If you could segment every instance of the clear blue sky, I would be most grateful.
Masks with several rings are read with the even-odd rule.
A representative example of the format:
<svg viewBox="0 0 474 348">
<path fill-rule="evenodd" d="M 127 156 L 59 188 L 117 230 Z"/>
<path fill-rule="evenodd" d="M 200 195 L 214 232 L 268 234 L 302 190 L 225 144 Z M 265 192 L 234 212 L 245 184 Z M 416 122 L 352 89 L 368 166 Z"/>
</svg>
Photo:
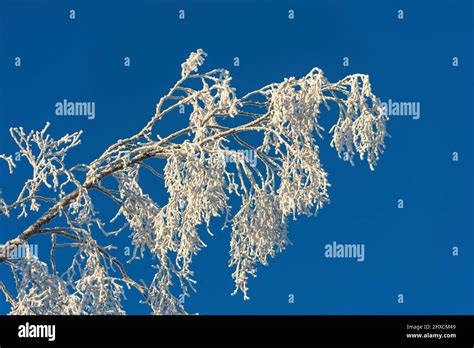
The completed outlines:
<svg viewBox="0 0 474 348">
<path fill-rule="evenodd" d="M 358 161 L 355 168 L 339 160 L 327 137 L 321 143 L 321 160 L 329 174 L 331 204 L 325 207 L 316 218 L 302 218 L 290 224 L 290 235 L 293 245 L 270 262 L 269 267 L 260 267 L 257 278 L 250 281 L 250 301 L 244 302 L 241 295 L 230 297 L 233 286 L 228 261 L 229 230 L 221 231 L 215 223 L 215 237 L 203 236 L 209 246 L 194 260 L 198 291 L 185 303 L 189 312 L 212 314 L 474 314 L 473 172 L 472 1 L 178 1 L 24 1 L 0 0 L 0 152 L 13 153 L 15 149 L 7 134 L 10 126 L 40 129 L 46 121 L 51 121 L 51 132 L 57 136 L 80 129 L 84 129 L 83 144 L 72 152 L 68 163 L 91 161 L 110 144 L 140 129 L 154 112 L 156 102 L 180 76 L 180 64 L 194 49 L 203 48 L 209 55 L 204 68 L 228 68 L 240 95 L 265 84 L 280 81 L 287 76 L 302 76 L 315 66 L 322 68 L 329 79 L 335 81 L 351 73 L 369 73 L 374 92 L 383 100 L 420 102 L 422 115 L 418 120 L 393 116 L 387 125 L 392 138 L 387 140 L 387 149 L 375 172 L 370 172 L 367 163 Z M 96 116 L 94 120 L 55 117 L 54 103 L 65 99 L 96 102 Z M 324 245 L 332 242 L 365 244 L 365 261 L 324 258 Z M 10 200 L 18 191 L 27 173 L 26 162 L 21 161 L 16 175 L 9 176 L 3 166 L 0 170 L 0 186 Z M 0 219 L 0 244 L 32 222 L 32 217 L 21 221 Z M 125 307 L 132 313 L 149 313 L 148 307 L 136 304 L 137 296 L 131 293 Z M 148 185 L 151 195 L 162 201 L 164 190 L 150 181 Z M 147 277 L 151 272 L 138 263 L 131 271 L 138 277 Z M 0 314 L 9 310 L 0 295 Z M 329 111 L 325 124 L 330 125 L 336 115 Z M 186 20 L 178 20 L 179 9 L 186 10 Z M 124 56 L 131 57 L 131 67 L 123 67 Z M 7 279 L 7 268 L 1 266 L 0 279 Z M 48 249 L 40 248 L 40 257 L 48 259 Z M 69 9 L 76 10 L 76 20 L 68 19 Z M 22 67 L 14 67 L 14 57 L 21 57 Z M 452 57 L 459 57 L 459 67 L 452 67 Z M 397 199 L 404 199 L 404 209 L 397 209 Z M 295 10 L 295 20 L 288 20 L 289 9 Z M 397 19 L 398 9 L 404 9 L 404 20 Z M 459 162 L 452 162 L 453 151 L 459 152 Z M 232 66 L 234 56 L 240 58 L 240 67 Z M 295 295 L 295 304 L 288 304 L 288 294 Z M 459 247 L 459 257 L 452 256 L 453 246 Z M 397 296 L 404 294 L 404 304 L 397 303 Z M 343 66 L 343 57 L 349 57 L 350 66 Z M 173 127 L 171 120 L 163 123 L 162 127 Z M 119 244 L 122 248 L 127 241 L 125 234 Z"/>
</svg>

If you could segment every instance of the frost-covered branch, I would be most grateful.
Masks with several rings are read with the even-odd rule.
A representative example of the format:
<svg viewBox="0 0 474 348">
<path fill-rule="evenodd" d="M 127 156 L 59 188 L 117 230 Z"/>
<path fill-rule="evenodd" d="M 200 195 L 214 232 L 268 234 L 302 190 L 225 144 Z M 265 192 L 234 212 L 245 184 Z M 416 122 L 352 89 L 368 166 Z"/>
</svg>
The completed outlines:
<svg viewBox="0 0 474 348">
<path fill-rule="evenodd" d="M 205 51 L 197 50 L 182 64 L 181 76 L 174 86 L 159 100 L 153 117 L 136 133 L 111 145 L 91 163 L 68 166 L 66 160 L 67 153 L 80 144 L 81 131 L 66 135 L 56 140 L 48 133 L 49 123 L 40 131 L 25 132 L 22 127 L 10 129 L 11 136 L 33 171 L 13 202 L 7 202 L 0 196 L 0 216 L 32 219 L 32 224 L 0 247 L 0 262 L 9 267 L 16 281 L 16 289 L 9 291 L 2 282 L 0 288 L 12 305 L 12 314 L 125 314 L 121 302 L 127 288 L 133 288 L 139 292 L 154 314 L 185 314 L 182 297 L 187 297 L 196 285 L 192 268 L 193 259 L 205 245 L 201 233 L 213 234 L 210 221 L 222 218 L 223 229 L 230 227 L 230 267 L 234 268 L 235 293 L 242 292 L 244 299 L 249 299 L 249 276 L 256 276 L 258 265 L 267 265 L 269 258 L 282 251 L 290 242 L 288 236 L 289 217 L 316 214 L 329 200 L 327 173 L 319 159 L 319 148 L 324 130 L 320 123 L 321 109 L 336 105 L 340 114 L 329 132 L 332 136 L 330 143 L 341 157 L 347 157 L 353 166 L 356 154 L 374 169 L 385 146 L 386 120 L 380 101 L 372 92 L 368 75 L 354 74 L 332 84 L 317 67 L 301 78 L 291 77 L 250 92 L 239 98 L 231 84 L 232 78 L 227 70 L 216 69 L 203 73 L 199 71 L 206 57 Z M 133 280 L 118 256 L 113 256 L 113 245 L 100 246 L 97 233 L 110 240 L 125 232 L 129 232 L 132 253 L 126 264 L 152 255 L 151 265 L 156 271 L 150 282 Z M 43 235 L 51 235 L 50 260 L 39 260 L 34 254 L 14 261 L 8 258 L 9 252 Z M 167 193 L 167 202 L 159 205 L 142 186 L 140 176 L 145 171 L 151 173 Z M 116 208 L 116 215 L 108 222 L 96 211 L 93 190 L 111 200 Z M 159 121 L 165 117 L 175 117 L 179 123 L 183 116 L 174 112 L 184 107 L 189 111 L 189 117 L 182 129 L 169 133 L 160 130 Z M 57 272 L 66 265 L 57 264 L 56 250 L 65 246 L 76 250 L 64 274 Z M 16 168 L 11 156 L 0 154 L 11 172 Z M 239 149 L 252 152 L 258 162 L 251 162 L 239 153 Z M 164 171 L 160 169 L 152 159 L 163 161 Z M 231 196 L 236 197 L 239 205 L 231 207 Z"/>
</svg>

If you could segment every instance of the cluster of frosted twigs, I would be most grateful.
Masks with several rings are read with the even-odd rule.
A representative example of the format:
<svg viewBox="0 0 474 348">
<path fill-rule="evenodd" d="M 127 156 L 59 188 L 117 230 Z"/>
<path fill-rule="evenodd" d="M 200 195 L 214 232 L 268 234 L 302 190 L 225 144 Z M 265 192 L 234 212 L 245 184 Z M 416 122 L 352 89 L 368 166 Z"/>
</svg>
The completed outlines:
<svg viewBox="0 0 474 348">
<path fill-rule="evenodd" d="M 351 75 L 335 83 L 329 82 L 320 69 L 315 68 L 302 78 L 289 78 L 238 97 L 228 71 L 219 68 L 202 74 L 198 70 L 207 55 L 198 49 L 182 65 L 181 78 L 158 103 L 155 114 L 143 128 L 129 138 L 118 140 L 91 163 L 67 166 L 66 154 L 80 143 L 81 132 L 66 135 L 56 141 L 48 133 L 49 124 L 40 131 L 25 132 L 22 128 L 11 128 L 11 134 L 21 155 L 31 165 L 32 174 L 12 203 L 0 198 L 0 216 L 32 219 L 31 225 L 0 247 L 0 263 L 11 268 L 16 287 L 9 290 L 0 280 L 0 288 L 12 306 L 11 314 L 123 314 L 122 301 L 126 289 L 136 289 L 154 314 L 185 314 L 183 300 L 195 286 L 192 268 L 193 257 L 205 246 L 201 234 L 206 230 L 211 233 L 211 220 L 221 217 L 230 232 L 230 264 L 236 292 L 241 291 L 248 300 L 248 278 L 256 275 L 258 264 L 267 265 L 268 258 L 283 250 L 288 243 L 288 220 L 302 214 L 313 215 L 329 200 L 327 174 L 320 162 L 318 143 L 324 131 L 319 122 L 320 110 L 332 104 L 339 108 L 339 117 L 329 132 L 332 136 L 331 146 L 353 163 L 356 152 L 373 170 L 384 147 L 386 118 L 379 100 L 373 95 L 367 75 Z M 51 237 L 50 259 L 41 260 L 30 253 L 19 259 L 4 257 L 12 249 L 27 245 L 33 237 L 42 238 Z M 141 185 L 140 174 L 144 171 L 150 172 L 163 182 L 167 195 L 166 204 L 158 205 Z M 159 134 L 159 122 L 164 116 L 177 117 L 173 111 L 184 106 L 190 112 L 188 126 L 170 134 Z M 120 261 L 112 244 L 99 245 L 97 233 L 104 234 L 110 242 L 121 233 L 129 233 L 133 252 L 125 264 Z M 127 272 L 127 264 L 146 257 L 147 253 L 151 253 L 150 266 L 154 268 L 154 277 L 148 282 L 134 279 Z M 93 191 L 103 194 L 116 206 L 116 216 L 105 222 L 94 206 Z M 229 143 L 253 151 L 258 159 L 258 165 L 250 165 L 246 159 L 229 150 Z M 65 247 L 75 250 L 69 265 L 56 265 L 56 250 Z M 13 173 L 16 165 L 11 156 L 0 155 Z M 150 159 L 161 159 L 166 163 L 161 171 L 151 164 Z M 260 141 L 258 145 L 248 144 L 248 135 Z M 227 125 L 232 118 L 234 126 Z"/>
</svg>

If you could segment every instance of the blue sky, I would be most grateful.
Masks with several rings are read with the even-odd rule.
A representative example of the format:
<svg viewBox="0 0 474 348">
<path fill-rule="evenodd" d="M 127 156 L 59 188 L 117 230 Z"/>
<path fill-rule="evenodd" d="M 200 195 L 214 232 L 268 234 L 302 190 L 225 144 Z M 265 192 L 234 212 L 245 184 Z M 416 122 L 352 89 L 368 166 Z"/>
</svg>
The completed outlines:
<svg viewBox="0 0 474 348">
<path fill-rule="evenodd" d="M 225 68 L 230 70 L 239 95 L 289 76 L 302 76 L 315 66 L 321 67 L 332 82 L 352 73 L 369 73 L 374 92 L 383 100 L 420 103 L 420 119 L 393 115 L 388 124 L 387 149 L 375 171 L 371 173 L 366 162 L 357 161 L 355 168 L 339 160 L 327 137 L 320 143 L 321 160 L 329 175 L 331 204 L 324 207 L 316 218 L 302 218 L 290 224 L 290 235 L 293 245 L 259 270 L 257 278 L 250 281 L 250 301 L 243 301 L 242 296 L 230 296 L 233 286 L 228 261 L 229 230 L 221 231 L 215 222 L 215 237 L 203 236 L 208 246 L 194 261 L 198 290 L 185 304 L 189 311 L 204 314 L 474 314 L 473 171 L 472 3 L 468 1 L 389 1 L 178 1 L 68 1 L 62 2 L 1 0 L 0 8 L 0 152 L 14 153 L 15 148 L 8 136 L 8 128 L 21 125 L 26 129 L 40 129 L 49 120 L 54 136 L 82 129 L 84 133 L 80 147 L 71 152 L 67 163 L 90 162 L 110 144 L 141 129 L 154 112 L 155 104 L 180 76 L 180 65 L 194 49 L 202 48 L 209 54 L 204 69 Z M 55 103 L 64 99 L 96 102 L 96 119 L 57 117 L 54 112 Z M 324 258 L 324 245 L 331 242 L 365 244 L 365 261 Z M 9 175 L 3 166 L 0 171 L 0 186 L 6 198 L 14 197 L 29 171 L 23 160 L 14 176 Z M 32 222 L 34 215 L 25 220 L 0 220 L 0 243 L 6 241 Z M 125 305 L 130 313 L 149 313 L 148 307 L 136 304 L 137 294 L 130 293 Z M 145 179 L 151 195 L 161 200 L 165 192 L 150 179 Z M 143 263 L 132 266 L 134 275 L 146 277 L 150 272 Z M 337 116 L 332 112 L 322 112 L 323 124 L 330 126 Z M 176 125 L 174 118 L 162 123 L 163 131 Z M 0 295 L 0 314 L 9 310 Z M 131 67 L 123 67 L 123 57 L 131 57 Z M 179 9 L 185 9 L 186 20 L 178 20 Z M 7 269 L 2 265 L 0 279 L 7 279 Z M 69 20 L 69 9 L 76 10 L 76 20 Z M 14 67 L 15 57 L 21 57 L 22 67 Z M 404 199 L 404 209 L 397 209 L 397 199 Z M 240 67 L 233 66 L 233 57 L 240 57 Z M 404 294 L 404 304 L 397 303 L 397 294 Z M 459 161 L 453 163 L 451 154 L 459 152 Z M 295 20 L 288 20 L 289 9 L 294 10 Z M 459 247 L 459 256 L 452 256 L 453 246 Z M 40 248 L 40 256 L 48 257 L 48 250 Z M 349 57 L 350 66 L 343 66 L 343 57 Z M 397 19 L 399 9 L 404 11 L 404 19 Z M 294 295 L 295 303 L 288 303 L 289 293 Z M 453 67 L 453 57 L 458 57 L 459 66 Z M 119 243 L 122 247 L 127 240 L 125 234 Z"/>
</svg>

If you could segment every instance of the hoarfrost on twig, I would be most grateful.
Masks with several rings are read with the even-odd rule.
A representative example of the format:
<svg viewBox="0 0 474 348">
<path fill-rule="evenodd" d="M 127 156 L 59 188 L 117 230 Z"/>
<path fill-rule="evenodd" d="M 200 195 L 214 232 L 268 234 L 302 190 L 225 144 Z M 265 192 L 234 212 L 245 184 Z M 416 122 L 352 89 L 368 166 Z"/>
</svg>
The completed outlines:
<svg viewBox="0 0 474 348">
<path fill-rule="evenodd" d="M 129 138 L 120 139 L 89 164 L 66 165 L 66 154 L 80 143 L 81 131 L 55 139 L 48 133 L 49 123 L 40 131 L 25 132 L 22 127 L 10 129 L 12 138 L 31 167 L 32 175 L 13 202 L 7 202 L 0 197 L 0 215 L 26 217 L 32 211 L 34 223 L 0 247 L 0 262 L 10 267 L 16 280 L 16 289 L 10 292 L 1 281 L 0 288 L 12 306 L 11 314 L 125 314 L 121 304 L 127 289 L 135 288 L 154 314 L 185 314 L 183 300 L 197 285 L 191 268 L 193 259 L 205 245 L 202 238 L 202 225 L 212 235 L 211 220 L 225 217 L 224 227 L 230 226 L 230 265 L 236 293 L 240 292 L 249 300 L 249 277 L 256 276 L 258 265 L 268 265 L 268 260 L 289 245 L 288 232 L 289 220 L 303 214 L 314 215 L 330 200 L 328 175 L 319 159 L 319 149 L 325 129 L 320 125 L 321 109 L 336 104 L 340 115 L 328 133 L 333 134 L 330 143 L 341 157 L 346 155 L 352 165 L 356 154 L 374 169 L 384 148 L 387 120 L 379 100 L 372 92 L 368 76 L 361 74 L 350 75 L 332 84 L 317 67 L 301 78 L 290 77 L 279 83 L 273 83 L 238 98 L 229 72 L 223 69 L 199 72 L 207 54 L 199 48 L 182 65 L 181 77 L 156 106 L 156 113 L 144 127 Z M 113 253 L 114 245 L 100 246 L 97 232 L 111 239 L 129 230 L 133 251 L 127 263 L 152 255 L 155 273 L 150 283 L 134 280 L 123 263 Z M 34 255 L 10 260 L 8 252 L 29 244 L 30 238 L 51 235 L 51 260 L 40 260 Z M 190 110 L 188 125 L 178 131 L 166 134 L 158 131 L 159 120 L 183 106 Z M 140 176 L 145 171 L 154 175 L 164 186 L 167 196 L 166 203 L 159 205 L 141 185 Z M 97 191 L 116 204 L 116 215 L 108 222 L 95 209 L 92 191 Z M 66 272 L 59 274 L 56 267 L 55 250 L 64 247 L 71 247 L 77 250 Z M 259 164 L 249 164 L 246 157 L 229 150 L 229 144 L 254 152 Z M 11 173 L 16 165 L 10 156 L 0 154 Z M 164 171 L 159 171 L 151 159 L 164 161 Z M 245 139 L 250 134 L 253 138 L 252 145 Z M 229 204 L 239 202 L 235 210 Z"/>
</svg>

